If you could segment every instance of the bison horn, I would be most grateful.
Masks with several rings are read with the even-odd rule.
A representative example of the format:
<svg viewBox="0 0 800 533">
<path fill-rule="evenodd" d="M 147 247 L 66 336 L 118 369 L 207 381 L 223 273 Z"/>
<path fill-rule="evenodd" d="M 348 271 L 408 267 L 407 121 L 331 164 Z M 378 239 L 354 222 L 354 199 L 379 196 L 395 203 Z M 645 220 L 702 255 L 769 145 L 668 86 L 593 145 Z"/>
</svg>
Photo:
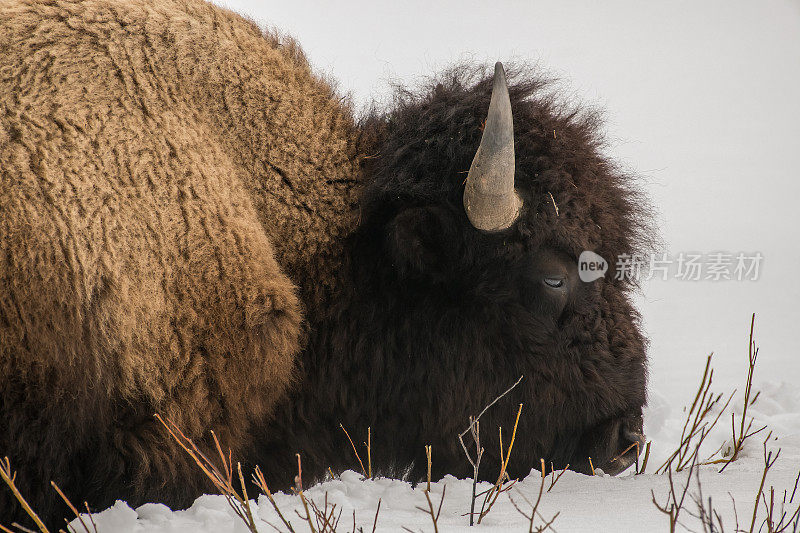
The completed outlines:
<svg viewBox="0 0 800 533">
<path fill-rule="evenodd" d="M 481 141 L 473 160 L 467 177 L 463 200 L 464 207 L 468 218 L 473 226 L 479 230 L 490 232 L 507 229 L 517 220 L 522 203 L 514 188 L 515 159 L 514 150 L 513 121 L 509 93 L 504 70 L 501 62 L 496 62 L 495 67 L 493 87 L 489 109 Z"/>
</svg>

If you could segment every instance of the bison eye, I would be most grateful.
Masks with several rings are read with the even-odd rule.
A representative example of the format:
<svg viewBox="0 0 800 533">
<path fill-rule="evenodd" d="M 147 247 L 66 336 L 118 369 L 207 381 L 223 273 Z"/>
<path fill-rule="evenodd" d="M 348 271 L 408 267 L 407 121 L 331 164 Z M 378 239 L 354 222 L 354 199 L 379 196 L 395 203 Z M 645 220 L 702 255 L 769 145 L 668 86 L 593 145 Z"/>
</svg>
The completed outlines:
<svg viewBox="0 0 800 533">
<path fill-rule="evenodd" d="M 542 281 L 548 286 L 552 288 L 561 288 L 564 284 L 564 278 L 547 277 Z"/>
</svg>

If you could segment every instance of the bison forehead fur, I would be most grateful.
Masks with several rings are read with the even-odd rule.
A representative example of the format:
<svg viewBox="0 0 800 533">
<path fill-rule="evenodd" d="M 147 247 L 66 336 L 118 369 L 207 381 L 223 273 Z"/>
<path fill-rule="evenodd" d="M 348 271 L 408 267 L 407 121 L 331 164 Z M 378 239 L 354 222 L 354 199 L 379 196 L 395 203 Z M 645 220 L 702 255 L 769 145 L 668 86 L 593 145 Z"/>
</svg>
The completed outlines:
<svg viewBox="0 0 800 533">
<path fill-rule="evenodd" d="M 540 459 L 585 472 L 589 459 L 614 471 L 613 457 L 641 436 L 646 384 L 645 341 L 629 297 L 631 282 L 607 278 L 586 284 L 576 279 L 577 255 L 591 249 L 610 261 L 649 246 L 647 206 L 627 175 L 600 154 L 597 116 L 559 106 L 546 79 L 524 68 L 509 71 L 516 157 L 515 186 L 524 206 L 515 225 L 499 233 L 485 233 L 472 227 L 461 204 L 466 175 L 481 139 L 493 82 L 485 67 L 459 67 L 418 90 L 400 90 L 391 108 L 358 119 L 327 82 L 314 76 L 298 47 L 223 9 L 198 0 L 10 0 L 0 13 L 0 326 L 0 456 L 8 455 L 19 474 L 18 485 L 47 521 L 57 521 L 64 514 L 46 485 L 53 478 L 72 499 L 100 508 L 122 498 L 135 505 L 153 500 L 181 507 L 212 487 L 152 417 L 157 412 L 171 418 L 201 446 L 209 446 L 211 428 L 249 465 L 260 464 L 271 486 L 289 486 L 296 470 L 295 453 L 302 453 L 307 479 L 353 465 L 340 424 L 359 436 L 371 428 L 374 471 L 420 479 L 425 465 L 424 445 L 434 446 L 434 475 L 470 473 L 457 438 L 469 419 L 522 375 L 524 381 L 482 417 L 485 478 L 497 475 L 497 426 L 512 428 L 517 404 L 524 403 L 510 475 L 524 476 Z M 7 491 L 0 491 L 0 517 L 18 519 L 23 515 Z"/>
</svg>

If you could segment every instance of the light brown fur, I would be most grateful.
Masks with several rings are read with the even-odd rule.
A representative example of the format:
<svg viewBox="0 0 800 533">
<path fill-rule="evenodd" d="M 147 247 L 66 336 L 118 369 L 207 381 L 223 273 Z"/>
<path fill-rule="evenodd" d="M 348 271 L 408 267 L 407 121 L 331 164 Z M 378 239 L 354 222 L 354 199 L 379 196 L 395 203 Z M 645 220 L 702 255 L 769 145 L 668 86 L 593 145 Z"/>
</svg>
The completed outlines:
<svg viewBox="0 0 800 533">
<path fill-rule="evenodd" d="M 171 418 L 195 440 L 214 427 L 236 454 L 248 446 L 250 425 L 269 416 L 277 399 L 286 393 L 302 341 L 302 306 L 313 306 L 332 286 L 343 235 L 352 229 L 356 169 L 352 115 L 328 84 L 314 75 L 296 45 L 268 34 L 239 16 L 199 0 L 0 0 L 0 425 L 0 456 L 9 455 L 32 492 L 53 479 L 105 506 L 109 497 L 141 501 L 166 498 L 159 490 L 185 474 L 184 459 L 151 417 L 155 411 Z M 185 497 L 172 497 L 171 505 L 187 504 L 204 482 L 187 477 Z M 293 283 L 314 279 L 297 290 Z M 44 495 L 33 502 L 48 505 Z"/>
</svg>

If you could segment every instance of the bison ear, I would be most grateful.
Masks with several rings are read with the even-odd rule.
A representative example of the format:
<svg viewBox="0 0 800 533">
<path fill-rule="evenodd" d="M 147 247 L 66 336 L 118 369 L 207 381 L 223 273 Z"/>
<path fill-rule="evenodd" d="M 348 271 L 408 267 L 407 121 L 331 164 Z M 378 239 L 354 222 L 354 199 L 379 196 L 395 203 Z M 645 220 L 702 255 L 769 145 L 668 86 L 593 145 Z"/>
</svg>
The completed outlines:
<svg viewBox="0 0 800 533">
<path fill-rule="evenodd" d="M 403 210 L 389 224 L 387 235 L 387 247 L 393 264 L 401 276 L 442 273 L 453 258 L 455 241 L 449 217 L 440 207 L 416 207 Z"/>
</svg>

